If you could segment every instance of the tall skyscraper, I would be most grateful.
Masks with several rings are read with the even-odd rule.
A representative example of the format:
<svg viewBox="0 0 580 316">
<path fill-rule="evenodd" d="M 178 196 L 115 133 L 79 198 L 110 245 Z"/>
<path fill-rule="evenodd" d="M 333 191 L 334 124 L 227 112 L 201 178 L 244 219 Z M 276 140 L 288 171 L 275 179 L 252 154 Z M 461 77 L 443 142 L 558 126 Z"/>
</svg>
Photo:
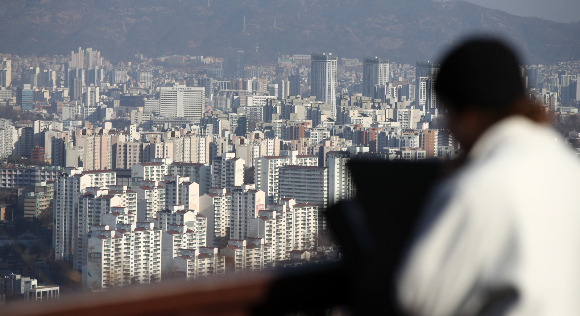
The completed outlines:
<svg viewBox="0 0 580 316">
<path fill-rule="evenodd" d="M 92 48 L 82 49 L 80 46 L 75 53 L 75 51 L 71 51 L 71 58 L 69 64 L 69 68 L 85 68 L 92 69 L 97 67 L 101 67 L 103 63 L 103 60 L 98 50 L 93 50 Z"/>
<path fill-rule="evenodd" d="M 259 210 L 265 209 L 266 203 L 266 199 L 265 192 L 260 190 L 255 190 L 252 185 L 244 185 L 242 186 L 233 188 L 231 192 L 231 200 L 230 231 L 230 239 L 244 239 L 248 237 L 248 223 L 254 218 L 258 216 Z"/>
<path fill-rule="evenodd" d="M 111 186 L 116 184 L 116 174 L 112 171 L 87 171 L 83 172 L 77 169 L 68 169 L 66 174 L 58 177 L 54 184 L 54 198 L 53 203 L 54 207 L 53 226 L 53 247 L 56 260 L 61 260 L 72 261 L 75 251 L 79 245 L 79 239 L 85 232 L 79 229 L 79 221 L 84 220 L 79 212 L 79 202 L 78 198 L 85 193 L 87 188 Z M 136 204 L 136 193 L 135 195 L 135 206 Z"/>
<path fill-rule="evenodd" d="M 244 50 L 235 50 L 232 48 L 228 48 L 225 53 L 225 58 L 223 67 L 224 69 L 224 74 L 229 78 L 245 78 L 245 70 L 246 58 Z"/>
<path fill-rule="evenodd" d="M 317 100 L 324 102 L 332 107 L 333 116 L 336 116 L 336 99 L 337 77 L 337 57 L 332 55 L 331 53 L 324 53 L 320 54 L 311 54 L 311 90 L 310 95 L 315 96 Z"/>
<path fill-rule="evenodd" d="M 577 102 L 580 101 L 580 80 L 577 80 L 576 83 L 576 100 Z"/>
<path fill-rule="evenodd" d="M 39 87 L 45 87 L 50 89 L 54 89 L 56 86 L 56 73 L 54 70 L 48 69 L 44 69 L 43 71 L 38 74 L 38 78 L 37 83 Z"/>
<path fill-rule="evenodd" d="M 363 67 L 363 96 L 374 97 L 375 86 L 385 86 L 388 82 L 390 78 L 389 72 L 390 72 L 389 64 L 388 60 L 376 57 L 365 57 Z"/>
<path fill-rule="evenodd" d="M 301 94 L 300 87 L 301 79 L 299 74 L 294 74 L 296 75 L 292 75 L 288 78 L 290 86 L 289 89 L 289 95 L 292 96 L 297 96 Z"/>
<path fill-rule="evenodd" d="M 84 105 L 88 107 L 98 107 L 99 105 L 100 100 L 99 91 L 99 87 L 93 86 L 89 86 L 85 88 L 87 89 L 84 93 Z"/>
<path fill-rule="evenodd" d="M 576 101 L 577 97 L 577 75 L 561 75 L 560 94 L 560 98 L 563 105 L 568 105 L 572 101 Z"/>
<path fill-rule="evenodd" d="M 85 52 L 80 46 L 75 53 L 75 51 L 71 51 L 71 59 L 69 63 L 69 68 L 85 68 L 84 65 L 84 56 Z"/>
<path fill-rule="evenodd" d="M 86 85 L 86 69 L 82 68 L 70 68 L 68 71 L 69 96 L 73 100 L 81 100 L 82 96 L 82 87 Z"/>
<path fill-rule="evenodd" d="M 328 204 L 332 205 L 337 203 L 341 200 L 349 199 L 355 197 L 354 184 L 352 179 L 350 170 L 347 166 L 347 164 L 350 159 L 350 154 L 347 152 L 329 152 L 326 156 L 326 161 L 328 172 Z"/>
<path fill-rule="evenodd" d="M 417 62 L 416 67 L 416 78 L 415 101 L 415 106 L 425 112 L 428 112 L 439 107 L 437 98 L 434 87 L 435 85 L 435 79 L 439 70 L 439 65 L 428 62 Z"/>
<path fill-rule="evenodd" d="M 100 55 L 100 51 L 96 50 L 91 49 L 93 48 L 88 48 L 85 50 L 84 59 L 84 67 L 91 69 L 102 66 L 102 58 Z"/>
<path fill-rule="evenodd" d="M 437 156 L 438 152 L 438 129 L 431 129 L 429 130 L 422 130 L 420 136 L 420 147 L 424 149 L 427 158 L 432 158 Z"/>
<path fill-rule="evenodd" d="M 3 58 L 0 62 L 0 87 L 10 87 L 11 83 L 11 77 L 12 73 L 11 64 L 11 60 L 6 58 Z"/>
<path fill-rule="evenodd" d="M 32 110 L 34 106 L 33 103 L 34 95 L 34 91 L 31 86 L 30 84 L 24 84 L 23 86 L 18 88 L 17 91 L 17 103 L 20 105 L 22 110 Z"/>
<path fill-rule="evenodd" d="M 290 94 L 290 81 L 287 79 L 282 79 L 278 81 L 278 91 L 277 95 L 279 100 L 283 100 L 287 98 Z"/>
<path fill-rule="evenodd" d="M 29 67 L 25 69 L 24 69 L 22 73 L 21 80 L 22 84 L 29 84 L 34 88 L 38 87 L 38 76 L 40 72 L 40 68 L 38 67 Z"/>
<path fill-rule="evenodd" d="M 199 120 L 201 118 L 205 103 L 205 95 L 203 87 L 189 87 L 182 85 L 178 85 L 173 87 L 162 87 L 160 93 L 160 115 L 164 117 L 182 117 Z"/>
</svg>

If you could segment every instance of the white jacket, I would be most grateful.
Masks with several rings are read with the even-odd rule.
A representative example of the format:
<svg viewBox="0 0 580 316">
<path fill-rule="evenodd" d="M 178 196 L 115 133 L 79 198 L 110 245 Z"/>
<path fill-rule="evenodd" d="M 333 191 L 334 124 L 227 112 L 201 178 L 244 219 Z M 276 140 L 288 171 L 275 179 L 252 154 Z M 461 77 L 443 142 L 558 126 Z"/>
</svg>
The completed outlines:
<svg viewBox="0 0 580 316">
<path fill-rule="evenodd" d="M 437 188 L 429 206 L 424 212 L 423 220 L 398 276 L 398 299 L 404 309 L 415 315 L 469 315 L 478 314 L 521 315 L 580 315 L 580 161 L 568 146 L 555 140 L 560 136 L 549 127 L 534 123 L 523 117 L 515 116 L 503 120 L 492 126 L 479 138 L 469 154 L 467 163 L 451 178 Z"/>
</svg>

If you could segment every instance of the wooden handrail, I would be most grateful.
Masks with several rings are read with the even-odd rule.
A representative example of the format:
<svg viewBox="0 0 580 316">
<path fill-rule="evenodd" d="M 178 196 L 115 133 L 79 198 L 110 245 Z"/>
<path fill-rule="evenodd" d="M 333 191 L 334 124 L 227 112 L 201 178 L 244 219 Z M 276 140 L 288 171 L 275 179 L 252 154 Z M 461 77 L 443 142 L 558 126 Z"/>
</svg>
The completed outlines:
<svg viewBox="0 0 580 316">
<path fill-rule="evenodd" d="M 264 300 L 274 279 L 273 273 L 260 273 L 224 278 L 218 278 L 189 281 L 170 281 L 157 284 L 122 288 L 102 293 L 87 293 L 66 296 L 56 301 L 40 302 L 23 302 L 12 304 L 0 309 L 0 314 L 18 316 L 108 316 L 167 315 L 171 316 L 196 315 L 247 315 Z"/>
</svg>

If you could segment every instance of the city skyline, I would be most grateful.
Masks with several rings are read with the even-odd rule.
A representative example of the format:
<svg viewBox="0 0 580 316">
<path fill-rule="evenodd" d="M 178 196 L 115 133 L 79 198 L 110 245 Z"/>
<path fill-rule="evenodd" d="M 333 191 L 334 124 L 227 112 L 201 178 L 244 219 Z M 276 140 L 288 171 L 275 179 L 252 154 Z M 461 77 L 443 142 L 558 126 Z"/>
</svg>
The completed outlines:
<svg viewBox="0 0 580 316">
<path fill-rule="evenodd" d="M 32 5 L 20 13 L 28 28 L 4 14 L 22 8 L 18 1 L 0 3 L 0 36 L 5 52 L 0 52 L 0 232 L 13 240 L 0 256 L 0 282 L 0 297 L 37 299 L 37 286 L 50 285 L 44 294 L 58 297 L 59 287 L 67 291 L 101 291 L 134 284 L 148 284 L 177 279 L 191 280 L 340 260 L 342 248 L 331 237 L 324 210 L 338 202 L 356 198 L 357 190 L 348 165 L 352 158 L 402 162 L 448 161 L 462 156 L 464 148 L 446 126 L 446 111 L 434 89 L 440 67 L 438 57 L 462 36 L 484 31 L 504 39 L 522 51 L 524 59 L 519 72 L 527 98 L 552 115 L 562 143 L 580 151 L 580 52 L 575 50 L 580 40 L 573 36 L 578 25 L 523 18 L 462 2 L 418 0 L 422 6 L 412 7 L 399 0 L 369 0 L 366 14 L 360 6 L 363 0 L 301 3 L 284 1 L 180 2 L 170 6 L 146 1 L 106 2 L 100 7 L 89 1 L 66 12 L 59 3 L 49 0 Z M 19 244 L 28 245 L 33 241 L 40 245 L 17 258 Z M 43 24 L 55 12 L 59 12 L 59 26 Z M 497 87 L 497 79 L 484 87 L 491 94 Z M 396 184 L 399 178 L 381 179 Z M 12 23 L 6 32 L 2 23 Z"/>
</svg>

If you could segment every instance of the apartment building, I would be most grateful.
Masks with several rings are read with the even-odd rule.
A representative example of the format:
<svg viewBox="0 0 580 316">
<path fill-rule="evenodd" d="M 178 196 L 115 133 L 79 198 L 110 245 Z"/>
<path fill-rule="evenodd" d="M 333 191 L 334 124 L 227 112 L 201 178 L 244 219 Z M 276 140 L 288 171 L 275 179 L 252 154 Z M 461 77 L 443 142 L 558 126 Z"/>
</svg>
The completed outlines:
<svg viewBox="0 0 580 316">
<path fill-rule="evenodd" d="M 183 205 L 186 209 L 198 211 L 199 209 L 199 184 L 195 182 L 191 182 L 188 177 L 184 177 L 178 176 L 165 176 L 173 179 L 161 182 L 159 184 L 165 188 L 165 208 L 168 209 L 174 205 Z"/>
<path fill-rule="evenodd" d="M 79 197 L 86 192 L 87 188 L 96 187 L 102 188 L 116 184 L 116 176 L 115 172 L 109 171 L 93 171 L 83 172 L 81 167 L 80 168 L 66 169 L 66 173 L 58 177 L 55 182 L 54 192 L 53 233 L 53 247 L 56 259 L 61 260 L 72 261 L 76 249 L 79 236 L 77 226 L 79 222 L 78 210 Z"/>
<path fill-rule="evenodd" d="M 328 194 L 327 169 L 322 167 L 290 165 L 279 167 L 278 184 L 279 191 L 277 195 L 281 198 L 293 198 L 299 203 L 312 203 L 322 208 L 328 207 Z"/>
<path fill-rule="evenodd" d="M 84 247 L 89 230 L 92 226 L 101 224 L 105 214 L 111 213 L 111 209 L 116 206 L 120 206 L 122 202 L 122 198 L 108 193 L 110 190 L 97 188 L 88 188 L 85 193 L 78 197 L 78 210 L 75 216 L 77 225 L 75 231 L 75 242 L 76 248 L 74 256 L 73 265 L 73 269 L 81 270 L 83 266 L 86 266 L 86 250 Z"/>
<path fill-rule="evenodd" d="M 53 181 L 59 176 L 64 173 L 64 169 L 62 167 L 44 166 L 36 166 L 32 167 L 1 168 L 0 169 L 0 188 L 16 188 L 33 186 L 40 182 Z"/>
<path fill-rule="evenodd" d="M 278 197 L 278 173 L 280 167 L 290 164 L 290 158 L 285 156 L 266 156 L 258 158 L 255 163 L 254 178 L 256 189 L 263 190 L 268 198 L 267 203 L 269 204 L 274 202 Z"/>
<path fill-rule="evenodd" d="M 248 228 L 250 237 L 261 238 L 264 240 L 264 245 L 269 246 L 270 256 L 266 256 L 265 267 L 273 266 L 276 262 L 288 259 L 291 251 L 296 250 L 307 250 L 315 248 L 317 244 L 318 232 L 318 206 L 308 203 L 297 204 L 294 199 L 283 198 L 277 204 L 269 205 L 267 210 L 262 210 L 258 212 L 258 216 L 250 221 Z"/>
<path fill-rule="evenodd" d="M 138 186 L 132 187 L 132 190 L 136 192 L 137 196 L 137 217 L 138 221 L 152 221 L 157 217 L 157 212 L 165 208 L 165 186 L 160 185 L 156 185 L 152 182 L 151 186 Z"/>
<path fill-rule="evenodd" d="M 149 158 L 147 151 L 148 149 L 146 143 L 136 142 L 127 142 L 119 141 L 113 145 L 113 158 L 114 156 L 113 165 L 113 169 L 131 169 L 133 165 L 144 162 Z"/>
<path fill-rule="evenodd" d="M 262 270 L 266 267 L 265 262 L 272 262 L 270 246 L 264 244 L 264 240 L 261 238 L 249 238 L 244 240 L 230 239 L 227 246 L 221 250 L 222 255 L 225 257 L 226 271 L 236 273 L 248 271 L 258 271 Z"/>
<path fill-rule="evenodd" d="M 244 170 L 245 162 L 243 159 L 235 157 L 235 153 L 223 153 L 220 157 L 216 157 L 212 162 L 212 187 L 219 188 L 226 188 L 227 192 L 233 187 L 242 185 L 244 181 Z"/>
<path fill-rule="evenodd" d="M 204 164 L 198 163 L 174 162 L 168 166 L 168 174 L 174 176 L 189 177 L 191 182 L 195 182 L 199 184 L 199 194 L 200 196 L 209 192 L 209 188 L 211 187 L 211 170 L 210 166 Z"/>
<path fill-rule="evenodd" d="M 157 282 L 161 280 L 161 231 L 153 227 L 153 223 L 140 223 L 124 224 L 118 223 L 115 228 L 107 226 L 100 226 L 101 230 L 92 229 L 87 240 L 87 267 L 83 271 L 83 284 L 87 289 L 98 290 L 129 285 Z"/>
<path fill-rule="evenodd" d="M 205 235 L 200 241 L 198 231 L 189 229 L 186 225 L 173 224 L 169 224 L 166 231 L 163 231 L 162 236 L 162 278 L 171 278 L 175 269 L 174 263 L 174 259 L 180 255 L 179 251 L 183 249 L 199 249 L 200 246 L 205 246 Z"/>
<path fill-rule="evenodd" d="M 193 279 L 215 275 L 221 275 L 225 273 L 226 269 L 225 260 L 225 256 L 219 253 L 217 248 L 206 247 L 202 247 L 198 249 L 179 249 L 179 256 L 174 258 L 174 268 L 172 277 L 179 278 Z"/>
<path fill-rule="evenodd" d="M 163 163 L 157 162 L 142 162 L 144 163 L 139 163 L 132 166 L 131 171 L 132 182 L 135 183 L 141 181 L 163 181 L 165 176 L 168 172 L 168 165 Z"/>
<path fill-rule="evenodd" d="M 353 199 L 355 195 L 354 186 L 350 171 L 347 164 L 350 159 L 350 154 L 347 152 L 330 152 L 326 154 L 326 162 L 328 178 L 328 205 L 332 205 L 342 200 Z"/>
<path fill-rule="evenodd" d="M 230 230 L 229 239 L 244 239 L 248 237 L 248 224 L 253 218 L 257 217 L 259 211 L 266 208 L 266 199 L 265 192 L 260 190 L 255 190 L 252 185 L 243 185 L 245 186 L 233 188 L 231 192 L 231 205 Z"/>
<path fill-rule="evenodd" d="M 232 210 L 232 195 L 223 188 L 212 188 L 209 193 L 200 197 L 200 214 L 207 218 L 207 227 L 208 231 L 207 238 L 207 246 L 224 248 L 230 235 Z"/>
</svg>

